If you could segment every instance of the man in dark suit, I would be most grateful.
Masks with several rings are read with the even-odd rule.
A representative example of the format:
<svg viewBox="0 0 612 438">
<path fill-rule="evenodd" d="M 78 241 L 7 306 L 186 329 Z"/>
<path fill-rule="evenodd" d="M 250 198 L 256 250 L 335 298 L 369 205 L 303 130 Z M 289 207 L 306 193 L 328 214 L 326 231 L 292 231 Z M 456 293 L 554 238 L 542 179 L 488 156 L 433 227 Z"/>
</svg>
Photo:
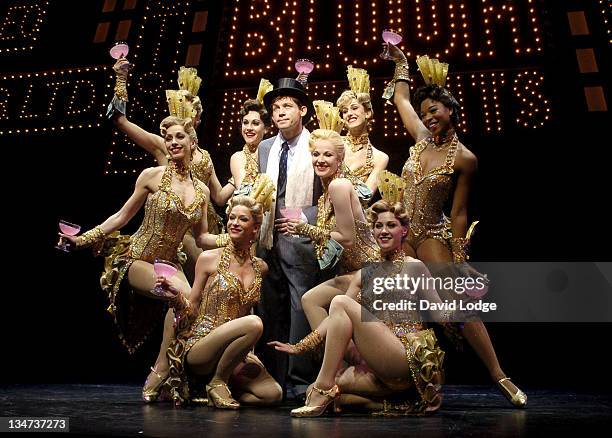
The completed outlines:
<svg viewBox="0 0 612 438">
<path fill-rule="evenodd" d="M 287 392 L 287 399 L 305 392 L 307 385 L 313 381 L 316 371 L 309 357 L 286 356 L 265 345 L 270 340 L 295 343 L 311 331 L 301 306 L 301 296 L 319 282 L 319 269 L 312 244 L 309 239 L 286 234 L 286 221 L 280 210 L 288 206 L 302 208 L 302 218 L 310 223 L 316 223 L 316 204 L 322 192 L 321 180 L 314 175 L 308 144 L 310 133 L 304 126 L 314 113 L 314 108 L 301 83 L 291 78 L 283 78 L 278 81 L 275 88 L 264 96 L 264 103 L 279 131 L 278 136 L 262 141 L 258 148 L 259 172 L 268 174 L 277 187 L 275 208 L 263 221 L 258 253 L 269 265 L 269 273 L 263 283 L 261 300 L 258 311 L 264 323 L 264 332 L 260 345 L 260 354 L 268 370 Z"/>
</svg>

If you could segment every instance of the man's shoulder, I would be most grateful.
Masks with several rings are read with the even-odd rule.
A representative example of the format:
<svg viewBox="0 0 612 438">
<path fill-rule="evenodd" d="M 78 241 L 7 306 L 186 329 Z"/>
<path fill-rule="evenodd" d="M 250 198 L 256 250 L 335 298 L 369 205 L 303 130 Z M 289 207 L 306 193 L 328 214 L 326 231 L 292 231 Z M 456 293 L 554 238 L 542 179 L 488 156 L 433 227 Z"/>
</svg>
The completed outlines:
<svg viewBox="0 0 612 438">
<path fill-rule="evenodd" d="M 273 137 L 268 138 L 261 141 L 258 147 L 259 148 L 270 148 L 273 144 L 277 136 L 273 136 Z"/>
</svg>

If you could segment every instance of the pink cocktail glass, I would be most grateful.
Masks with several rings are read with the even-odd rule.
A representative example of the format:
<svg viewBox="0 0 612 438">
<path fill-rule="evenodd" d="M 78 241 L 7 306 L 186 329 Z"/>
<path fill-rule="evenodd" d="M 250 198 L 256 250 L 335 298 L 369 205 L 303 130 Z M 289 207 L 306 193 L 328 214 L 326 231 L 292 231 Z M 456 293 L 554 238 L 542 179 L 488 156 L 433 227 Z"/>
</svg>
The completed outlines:
<svg viewBox="0 0 612 438">
<path fill-rule="evenodd" d="M 307 59 L 298 59 L 295 64 L 295 69 L 296 69 L 298 73 L 309 74 L 313 71 L 314 67 L 314 63 L 311 61 Z"/>
<path fill-rule="evenodd" d="M 290 219 L 297 219 L 297 220 L 301 219 L 302 215 L 302 208 L 298 207 L 286 207 L 281 209 L 280 208 L 280 212 L 283 217 Z M 299 237 L 301 236 L 297 235 L 291 234 L 292 237 Z"/>
<path fill-rule="evenodd" d="M 59 220 L 59 228 L 62 233 L 70 236 L 74 236 L 78 234 L 81 229 L 80 225 L 73 224 L 63 220 Z M 59 241 L 55 248 L 61 250 L 65 252 L 70 252 L 70 246 L 68 242 L 64 240 L 61 236 Z"/>
<path fill-rule="evenodd" d="M 158 276 L 162 276 L 168 279 L 169 278 L 175 275 L 179 268 L 175 263 L 168 261 L 160 259 L 155 259 L 153 266 L 154 267 L 154 271 Z M 159 287 L 155 287 L 152 292 L 159 296 L 166 296 L 165 290 Z"/>
<path fill-rule="evenodd" d="M 129 46 L 124 42 L 116 42 L 114 46 L 110 50 L 109 52 L 112 58 L 117 60 L 121 58 L 125 58 L 129 52 Z M 129 63 L 122 65 L 121 69 L 126 70 L 130 69 L 130 64 Z"/>
<path fill-rule="evenodd" d="M 129 52 L 129 46 L 124 42 L 116 42 L 109 52 L 112 58 L 114 59 L 118 59 L 126 57 Z"/>
<path fill-rule="evenodd" d="M 402 36 L 398 33 L 390 29 L 385 29 L 382 33 L 382 37 L 383 41 L 389 44 L 398 45 L 402 40 Z M 388 46 L 387 46 L 384 51 L 381 55 L 381 58 L 388 60 L 391 59 Z"/>
<path fill-rule="evenodd" d="M 297 79 L 300 83 L 306 87 L 307 83 L 308 75 L 313 71 L 314 67 L 314 63 L 307 59 L 298 59 L 295 64 L 295 68 L 299 74 Z"/>
</svg>

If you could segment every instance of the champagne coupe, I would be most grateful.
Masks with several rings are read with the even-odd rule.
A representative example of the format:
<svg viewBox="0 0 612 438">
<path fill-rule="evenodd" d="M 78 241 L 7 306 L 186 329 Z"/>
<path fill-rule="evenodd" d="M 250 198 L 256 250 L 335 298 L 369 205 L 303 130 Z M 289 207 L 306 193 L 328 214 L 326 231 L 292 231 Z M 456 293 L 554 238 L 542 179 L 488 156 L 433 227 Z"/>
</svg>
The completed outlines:
<svg viewBox="0 0 612 438">
<path fill-rule="evenodd" d="M 80 225 L 73 224 L 63 220 L 59 220 L 59 228 L 62 233 L 70 236 L 74 236 L 78 234 L 81 229 Z M 69 242 L 64 239 L 65 238 L 60 237 L 59 241 L 55 248 L 61 250 L 65 252 L 70 252 L 70 246 Z"/>
<path fill-rule="evenodd" d="M 175 275 L 179 268 L 175 263 L 165 260 L 156 258 L 153 265 L 155 273 L 159 276 L 162 276 L 168 279 L 169 278 Z M 151 291 L 156 295 L 163 297 L 167 296 L 164 289 L 158 286 Z"/>
<path fill-rule="evenodd" d="M 382 37 L 383 41 L 389 44 L 398 45 L 402 40 L 402 36 L 398 33 L 390 29 L 384 29 L 382 33 Z M 388 60 L 392 59 L 389 53 L 389 48 L 390 47 L 386 46 L 382 54 L 380 55 L 382 59 Z"/>
<path fill-rule="evenodd" d="M 112 58 L 117 60 L 121 58 L 125 58 L 129 52 L 129 47 L 127 43 L 122 41 L 117 41 L 114 45 L 109 52 Z M 130 62 L 125 64 L 120 68 L 123 70 L 128 70 L 131 66 Z"/>
<path fill-rule="evenodd" d="M 314 67 L 314 63 L 307 59 L 298 59 L 295 63 L 295 68 L 298 73 L 298 80 L 302 85 L 306 86 L 307 82 L 308 75 L 313 71 Z"/>
<path fill-rule="evenodd" d="M 298 207 L 286 207 L 281 209 L 280 208 L 280 212 L 283 217 L 290 219 L 297 219 L 297 220 L 301 219 L 302 213 L 302 208 Z M 300 237 L 299 235 L 291 234 L 292 237 Z"/>
</svg>

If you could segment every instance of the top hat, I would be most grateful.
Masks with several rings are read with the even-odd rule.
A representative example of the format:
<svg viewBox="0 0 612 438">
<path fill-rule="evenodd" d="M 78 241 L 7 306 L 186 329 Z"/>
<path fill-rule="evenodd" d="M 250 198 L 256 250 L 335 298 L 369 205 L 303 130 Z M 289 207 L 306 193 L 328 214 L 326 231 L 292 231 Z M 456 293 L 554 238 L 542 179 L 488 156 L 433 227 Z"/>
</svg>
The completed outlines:
<svg viewBox="0 0 612 438">
<path fill-rule="evenodd" d="M 282 78 L 278 80 L 274 89 L 265 94 L 263 100 L 268 112 L 271 113 L 271 106 L 274 99 L 280 96 L 289 96 L 297 99 L 307 107 L 307 113 L 302 119 L 302 123 L 305 124 L 310 120 L 315 111 L 312 102 L 306 93 L 303 85 L 295 79 L 291 78 Z"/>
</svg>

